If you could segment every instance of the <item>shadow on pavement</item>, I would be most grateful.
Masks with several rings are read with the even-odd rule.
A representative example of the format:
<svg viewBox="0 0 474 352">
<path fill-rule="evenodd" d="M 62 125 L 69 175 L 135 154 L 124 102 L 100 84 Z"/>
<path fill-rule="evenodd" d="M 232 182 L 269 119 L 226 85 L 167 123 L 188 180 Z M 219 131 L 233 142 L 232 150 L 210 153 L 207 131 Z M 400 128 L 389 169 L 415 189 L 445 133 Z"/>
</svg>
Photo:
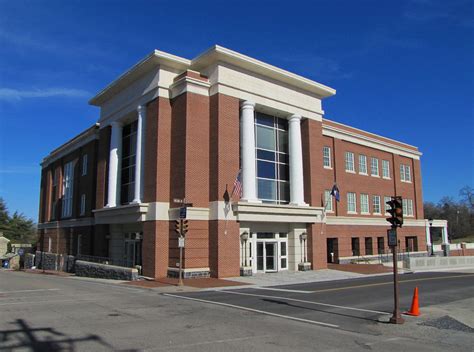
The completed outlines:
<svg viewBox="0 0 474 352">
<path fill-rule="evenodd" d="M 10 324 L 18 326 L 11 330 L 6 330 L 0 331 L 0 351 L 17 351 L 26 349 L 37 352 L 56 352 L 75 351 L 81 347 L 81 344 L 87 343 L 90 349 L 90 343 L 95 343 L 113 351 L 114 349 L 111 345 L 107 343 L 100 337 L 96 335 L 88 335 L 84 337 L 74 338 L 68 336 L 53 328 L 47 327 L 33 328 L 23 319 L 18 319 Z M 133 352 L 138 350 L 122 350 L 122 352 Z"/>
<path fill-rule="evenodd" d="M 335 315 L 352 318 L 364 320 L 377 323 L 379 322 L 378 317 L 377 315 L 377 318 L 370 318 L 362 317 L 354 315 L 339 313 L 334 312 L 325 310 L 306 307 L 299 305 L 281 301 L 270 299 L 262 299 L 263 301 L 276 304 L 283 305 L 296 308 L 309 310 L 328 314 Z"/>
</svg>

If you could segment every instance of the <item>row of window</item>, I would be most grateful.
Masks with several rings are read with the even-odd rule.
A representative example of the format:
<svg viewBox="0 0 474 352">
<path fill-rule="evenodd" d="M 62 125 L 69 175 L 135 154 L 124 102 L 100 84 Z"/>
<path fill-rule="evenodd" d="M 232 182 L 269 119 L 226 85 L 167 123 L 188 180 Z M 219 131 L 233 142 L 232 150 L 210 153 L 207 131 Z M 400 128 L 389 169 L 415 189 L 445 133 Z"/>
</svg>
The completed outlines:
<svg viewBox="0 0 474 352">
<path fill-rule="evenodd" d="M 357 214 L 357 197 L 355 192 L 347 192 L 347 212 L 351 214 Z M 360 214 L 370 214 L 369 203 L 369 194 L 361 193 L 360 196 Z M 381 203 L 381 196 L 377 195 L 372 195 L 371 199 L 372 201 L 372 214 L 381 215 L 382 204 Z M 403 206 L 403 210 L 404 216 L 414 216 L 413 203 L 413 199 L 403 199 L 402 202 Z M 325 190 L 325 205 L 326 211 L 330 212 L 334 211 L 333 206 L 333 198 L 330 190 Z M 389 208 L 387 203 L 392 198 L 388 196 L 384 196 L 384 211 L 386 215 Z"/>
<path fill-rule="evenodd" d="M 355 154 L 352 152 L 345 152 L 345 168 L 346 172 L 355 173 Z M 361 154 L 358 155 L 359 170 L 359 174 L 364 175 L 368 175 L 369 173 L 368 156 Z M 402 182 L 411 182 L 411 169 L 409 165 L 401 164 L 400 167 L 400 177 Z M 327 146 L 323 146 L 323 166 L 326 168 L 332 168 L 331 148 Z M 370 157 L 370 176 L 380 177 L 379 159 L 374 157 Z M 387 160 L 382 160 L 382 177 L 386 179 L 390 179 L 390 162 Z"/>
</svg>

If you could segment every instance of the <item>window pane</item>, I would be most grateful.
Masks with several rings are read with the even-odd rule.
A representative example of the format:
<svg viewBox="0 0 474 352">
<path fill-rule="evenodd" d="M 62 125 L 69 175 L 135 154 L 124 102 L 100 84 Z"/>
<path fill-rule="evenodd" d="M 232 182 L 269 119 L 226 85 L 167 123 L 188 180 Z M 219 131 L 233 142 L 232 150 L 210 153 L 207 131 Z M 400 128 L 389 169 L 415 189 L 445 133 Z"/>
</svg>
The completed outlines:
<svg viewBox="0 0 474 352">
<path fill-rule="evenodd" d="M 286 248 L 287 243 L 285 242 L 280 242 L 281 250 L 281 256 L 286 256 L 286 254 L 287 250 L 286 252 L 287 246 Z"/>
<path fill-rule="evenodd" d="M 257 157 L 258 159 L 262 159 L 266 160 L 275 161 L 276 155 L 275 157 L 275 152 L 268 151 L 259 149 L 257 149 Z"/>
<path fill-rule="evenodd" d="M 280 201 L 285 202 L 289 202 L 289 183 L 283 182 L 279 182 Z"/>
<path fill-rule="evenodd" d="M 268 180 L 258 179 L 258 197 L 261 199 L 276 200 L 276 181 L 270 180 Z"/>
<path fill-rule="evenodd" d="M 273 116 L 266 115 L 266 114 L 256 112 L 256 121 L 259 125 L 260 124 L 272 127 L 274 126 L 274 120 Z"/>
<path fill-rule="evenodd" d="M 289 166 L 284 164 L 278 164 L 279 172 L 279 180 L 284 180 L 288 181 L 289 179 Z"/>
<path fill-rule="evenodd" d="M 288 129 L 288 120 L 280 118 L 277 118 L 277 128 L 280 129 L 287 131 Z"/>
<path fill-rule="evenodd" d="M 287 154 L 278 153 L 277 156 L 278 154 L 278 160 L 280 163 L 284 163 L 288 164 L 289 162 L 289 155 Z"/>
<path fill-rule="evenodd" d="M 288 133 L 285 131 L 278 131 L 279 147 L 279 152 L 288 153 Z"/>
<path fill-rule="evenodd" d="M 271 162 L 264 161 L 258 160 L 257 163 L 257 175 L 258 177 L 275 179 L 276 178 L 275 169 L 276 164 Z"/>
<path fill-rule="evenodd" d="M 259 126 L 257 126 L 257 148 L 261 148 L 265 149 L 274 150 L 276 149 L 275 136 L 275 132 L 273 129 L 265 127 Z"/>
</svg>

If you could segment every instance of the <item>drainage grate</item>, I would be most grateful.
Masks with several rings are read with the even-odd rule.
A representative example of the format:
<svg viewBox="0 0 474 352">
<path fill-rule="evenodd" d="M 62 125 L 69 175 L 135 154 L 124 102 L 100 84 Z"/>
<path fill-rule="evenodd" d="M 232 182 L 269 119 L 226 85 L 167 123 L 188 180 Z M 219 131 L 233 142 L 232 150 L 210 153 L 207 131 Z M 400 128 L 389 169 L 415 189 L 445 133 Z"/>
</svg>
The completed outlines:
<svg viewBox="0 0 474 352">
<path fill-rule="evenodd" d="M 441 317 L 437 319 L 427 321 L 419 324 L 420 325 L 435 327 L 439 329 L 456 330 L 456 331 L 469 332 L 471 333 L 474 332 L 474 329 L 462 323 L 455 319 L 451 318 L 451 317 L 446 315 Z"/>
</svg>

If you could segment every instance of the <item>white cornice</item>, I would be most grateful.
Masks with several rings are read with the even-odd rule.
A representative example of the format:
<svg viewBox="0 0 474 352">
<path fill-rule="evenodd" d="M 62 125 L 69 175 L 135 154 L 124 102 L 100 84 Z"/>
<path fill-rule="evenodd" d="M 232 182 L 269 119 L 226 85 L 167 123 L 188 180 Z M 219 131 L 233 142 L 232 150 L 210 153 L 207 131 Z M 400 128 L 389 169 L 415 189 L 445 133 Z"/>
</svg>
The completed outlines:
<svg viewBox="0 0 474 352">
<path fill-rule="evenodd" d="M 414 159 L 419 160 L 422 153 L 418 151 L 400 146 L 383 140 L 367 136 L 330 125 L 323 123 L 323 135 L 343 140 L 357 144 L 362 145 L 373 148 L 408 157 Z"/>
<path fill-rule="evenodd" d="M 210 85 L 208 82 L 204 81 L 191 77 L 187 76 L 183 76 L 183 77 L 179 79 L 170 86 L 171 98 L 174 98 L 186 92 L 194 93 L 205 96 L 209 96 L 209 91 Z"/>
<path fill-rule="evenodd" d="M 156 66 L 161 65 L 180 70 L 186 70 L 192 62 L 190 60 L 183 58 L 164 52 L 157 50 L 155 50 L 129 69 L 108 85 L 89 101 L 89 104 L 99 106 L 104 102 L 135 80 Z"/>
<path fill-rule="evenodd" d="M 191 61 L 191 69 L 199 71 L 219 61 L 228 63 L 252 72 L 254 72 L 302 89 L 317 94 L 320 98 L 325 98 L 336 94 L 336 90 L 327 86 L 290 72 L 250 57 L 223 47 L 215 45 L 199 55 Z"/>
<path fill-rule="evenodd" d="M 387 222 L 385 217 L 381 218 L 366 218 L 354 217 L 332 216 L 327 216 L 325 219 L 327 225 L 338 225 L 361 226 L 383 226 L 389 228 L 390 224 Z M 426 221 L 423 219 L 419 220 L 413 219 L 405 219 L 404 222 L 403 227 L 426 227 Z"/>
<path fill-rule="evenodd" d="M 59 147 L 55 149 L 47 156 L 43 159 L 40 165 L 44 168 L 53 162 L 63 157 L 77 149 L 85 145 L 94 140 L 98 139 L 98 135 L 99 123 L 97 123 L 92 126 Z"/>
</svg>

